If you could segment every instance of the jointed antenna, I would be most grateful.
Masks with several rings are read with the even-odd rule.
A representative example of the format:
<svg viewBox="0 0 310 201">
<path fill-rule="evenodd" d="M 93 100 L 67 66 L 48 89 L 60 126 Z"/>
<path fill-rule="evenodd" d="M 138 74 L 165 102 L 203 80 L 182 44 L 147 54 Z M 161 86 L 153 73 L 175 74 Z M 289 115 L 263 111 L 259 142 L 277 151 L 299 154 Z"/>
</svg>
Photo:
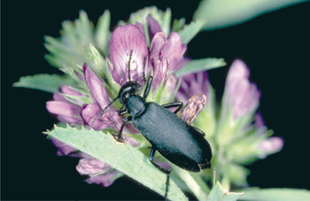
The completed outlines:
<svg viewBox="0 0 310 201">
<path fill-rule="evenodd" d="M 100 112 L 92 122 L 90 126 L 91 128 L 97 119 L 98 121 L 98 118 L 102 116 L 109 106 L 111 106 L 119 97 L 118 96 L 112 100 L 104 109 Z"/>
<path fill-rule="evenodd" d="M 129 56 L 128 69 L 128 77 L 129 81 L 131 81 L 130 68 L 131 61 L 132 57 L 133 50 L 132 49 Z"/>
</svg>

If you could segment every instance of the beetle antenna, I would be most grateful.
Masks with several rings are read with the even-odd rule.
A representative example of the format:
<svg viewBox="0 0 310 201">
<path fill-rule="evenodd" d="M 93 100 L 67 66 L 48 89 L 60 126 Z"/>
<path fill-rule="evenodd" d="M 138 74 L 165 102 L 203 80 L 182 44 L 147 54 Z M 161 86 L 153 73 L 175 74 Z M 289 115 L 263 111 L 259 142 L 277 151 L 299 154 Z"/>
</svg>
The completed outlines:
<svg viewBox="0 0 310 201">
<path fill-rule="evenodd" d="M 132 57 L 133 50 L 132 49 L 129 56 L 128 69 L 128 78 L 130 82 L 131 80 L 130 69 L 130 65 Z"/>
<path fill-rule="evenodd" d="M 118 96 L 112 100 L 104 109 L 100 112 L 92 122 L 90 126 L 91 128 L 95 122 L 96 121 L 101 117 L 108 108 L 110 106 L 119 98 Z"/>
<path fill-rule="evenodd" d="M 146 64 L 148 59 L 147 55 L 145 58 L 144 56 L 143 70 L 143 80 L 144 84 L 143 85 L 145 84 L 147 80 L 146 79 L 146 74 L 145 69 L 146 71 Z"/>
</svg>

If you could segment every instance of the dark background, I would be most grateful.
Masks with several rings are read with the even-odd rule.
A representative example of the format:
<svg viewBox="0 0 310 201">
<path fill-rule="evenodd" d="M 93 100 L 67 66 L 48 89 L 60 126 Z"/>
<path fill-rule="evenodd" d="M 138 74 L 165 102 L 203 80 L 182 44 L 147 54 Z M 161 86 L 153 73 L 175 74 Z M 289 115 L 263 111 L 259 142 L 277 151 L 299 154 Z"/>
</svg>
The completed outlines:
<svg viewBox="0 0 310 201">
<path fill-rule="evenodd" d="M 198 1 L 193 1 L 189 4 L 178 4 L 176 0 L 167 2 L 161 1 L 156 2 L 132 1 L 127 2 L 111 1 L 2 1 L 1 16 L 1 148 L 1 198 L 18 200 L 31 199 L 45 200 L 68 199 L 163 199 L 139 184 L 125 177 L 118 180 L 109 188 L 86 184 L 75 170 L 77 159 L 56 156 L 56 150 L 41 132 L 51 127 L 57 121 L 45 110 L 45 102 L 50 99 L 53 95 L 39 91 L 12 87 L 13 82 L 17 82 L 20 76 L 31 75 L 39 73 L 59 73 L 42 58 L 47 52 L 43 46 L 43 35 L 58 37 L 62 21 L 66 19 L 75 20 L 80 9 L 86 10 L 90 19 L 95 22 L 105 9 L 110 9 L 112 16 L 112 29 L 118 20 L 126 20 L 131 12 L 156 3 L 160 9 L 172 8 L 172 19 L 184 17 L 190 22 L 192 14 L 198 5 Z M 234 58 L 241 58 L 247 63 L 251 70 L 251 80 L 257 84 L 262 93 L 260 110 L 268 127 L 273 129 L 276 135 L 284 138 L 285 144 L 283 151 L 269 157 L 265 160 L 258 161 L 249 167 L 253 173 L 248 177 L 250 185 L 265 188 L 274 187 L 309 188 L 309 44 L 309 2 L 264 15 L 240 25 L 215 31 L 201 33 L 189 44 L 187 54 L 193 58 L 216 57 L 224 57 L 229 66 Z M 225 78 L 228 67 L 210 71 L 210 78 L 219 98 L 223 90 Z"/>
</svg>

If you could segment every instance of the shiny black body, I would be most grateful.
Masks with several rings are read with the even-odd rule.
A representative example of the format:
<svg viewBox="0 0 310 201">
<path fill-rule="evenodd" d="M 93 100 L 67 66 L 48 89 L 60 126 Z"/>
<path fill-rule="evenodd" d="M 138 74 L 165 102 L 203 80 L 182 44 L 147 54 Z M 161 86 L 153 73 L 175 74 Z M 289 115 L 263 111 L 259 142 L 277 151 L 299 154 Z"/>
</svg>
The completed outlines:
<svg viewBox="0 0 310 201">
<path fill-rule="evenodd" d="M 175 114 L 180 110 L 183 104 L 179 102 L 168 104 L 161 106 L 153 102 L 146 102 L 145 100 L 151 87 L 152 77 L 150 77 L 147 84 L 143 97 L 136 95 L 139 85 L 135 82 L 128 81 L 120 90 L 118 97 L 119 101 L 125 106 L 125 109 L 120 111 L 119 115 L 123 115 L 129 112 L 129 115 L 122 126 L 119 133 L 118 139 L 121 139 L 122 131 L 124 126 L 128 121 L 132 121 L 133 125 L 142 133 L 151 144 L 152 146 L 149 159 L 157 168 L 168 174 L 168 171 L 163 169 L 153 162 L 155 152 L 158 151 L 169 161 L 182 168 L 190 171 L 197 172 L 202 169 L 209 168 L 212 155 L 211 149 L 209 144 L 204 137 L 204 133 L 198 129 L 186 123 Z M 179 107 L 174 113 L 167 109 L 172 107 Z"/>
</svg>

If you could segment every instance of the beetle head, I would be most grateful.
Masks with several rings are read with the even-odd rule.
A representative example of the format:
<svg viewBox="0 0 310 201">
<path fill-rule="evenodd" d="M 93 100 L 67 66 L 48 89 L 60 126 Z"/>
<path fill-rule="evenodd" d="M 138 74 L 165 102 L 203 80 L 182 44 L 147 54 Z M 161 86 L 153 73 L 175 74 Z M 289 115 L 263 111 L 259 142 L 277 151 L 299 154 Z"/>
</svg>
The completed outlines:
<svg viewBox="0 0 310 201">
<path fill-rule="evenodd" d="M 136 82 L 132 81 L 129 81 L 125 83 L 121 88 L 118 95 L 120 103 L 123 104 L 125 103 L 127 98 L 136 94 L 139 90 L 141 86 Z"/>
</svg>

